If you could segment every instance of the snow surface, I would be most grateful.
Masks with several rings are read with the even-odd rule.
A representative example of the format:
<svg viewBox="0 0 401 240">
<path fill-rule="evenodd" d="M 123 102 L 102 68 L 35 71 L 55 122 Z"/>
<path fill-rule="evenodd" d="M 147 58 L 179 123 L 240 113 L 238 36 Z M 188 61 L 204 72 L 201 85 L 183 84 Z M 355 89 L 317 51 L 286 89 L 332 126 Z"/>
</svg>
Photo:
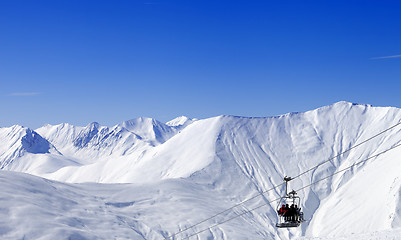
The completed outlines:
<svg viewBox="0 0 401 240">
<path fill-rule="evenodd" d="M 205 219 L 261 192 L 281 183 L 283 176 L 295 176 L 326 160 L 399 122 L 401 118 L 401 109 L 389 107 L 377 107 L 341 102 L 335 104 L 304 113 L 292 113 L 276 117 L 258 118 L 223 116 L 200 120 L 191 120 L 182 116 L 165 124 L 149 118 L 142 118 L 126 121 L 111 128 L 92 123 L 85 127 L 78 127 L 67 124 L 47 125 L 34 131 L 23 127 L 0 128 L 0 141 L 5 144 L 0 146 L 0 190 L 0 239 L 162 239 Z M 401 239 L 401 166 L 399 162 L 401 147 L 386 153 L 298 192 L 302 199 L 301 205 L 307 222 L 297 229 L 278 229 L 274 227 L 277 220 L 275 202 L 268 203 L 281 195 L 284 189 L 276 189 L 199 225 L 172 238 L 182 239 L 215 224 L 262 204 L 266 206 L 190 238 L 199 239 Z M 400 126 L 292 181 L 290 188 L 298 189 L 353 164 L 401 143 Z M 33 173 L 38 177 L 17 172 Z"/>
</svg>

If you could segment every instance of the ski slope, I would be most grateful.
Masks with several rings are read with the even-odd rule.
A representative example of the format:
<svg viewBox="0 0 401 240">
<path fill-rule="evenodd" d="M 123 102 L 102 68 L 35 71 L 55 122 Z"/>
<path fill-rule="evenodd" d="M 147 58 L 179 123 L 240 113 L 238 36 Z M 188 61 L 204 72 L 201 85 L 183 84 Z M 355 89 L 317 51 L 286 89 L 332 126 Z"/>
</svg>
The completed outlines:
<svg viewBox="0 0 401 240">
<path fill-rule="evenodd" d="M 295 176 L 394 125 L 401 120 L 401 110 L 396 108 L 354 104 L 345 101 L 303 113 L 291 113 L 275 117 L 258 118 L 223 116 L 200 120 L 181 117 L 164 124 L 149 118 L 132 119 L 110 128 L 93 123 L 85 127 L 78 127 L 67 124 L 50 125 L 34 130 L 18 126 L 0 129 L 0 140 L 5 143 L 0 149 L 1 179 L 1 212 L 0 237 L 6 239 L 83 239 L 163 239 L 277 185 L 281 184 L 283 176 Z M 182 239 L 203 230 L 207 230 L 188 239 L 344 239 L 385 237 L 396 240 L 401 227 L 401 186 L 399 157 L 401 153 L 401 148 L 397 148 L 300 191 L 305 218 L 309 220 L 296 229 L 276 229 L 276 202 L 270 202 L 281 195 L 284 189 L 276 189 L 177 235 L 170 239 Z M 396 145 L 401 143 L 401 127 L 396 127 L 351 151 L 290 182 L 291 189 L 298 189 Z M 265 206 L 210 229 L 214 225 L 261 205 Z"/>
</svg>

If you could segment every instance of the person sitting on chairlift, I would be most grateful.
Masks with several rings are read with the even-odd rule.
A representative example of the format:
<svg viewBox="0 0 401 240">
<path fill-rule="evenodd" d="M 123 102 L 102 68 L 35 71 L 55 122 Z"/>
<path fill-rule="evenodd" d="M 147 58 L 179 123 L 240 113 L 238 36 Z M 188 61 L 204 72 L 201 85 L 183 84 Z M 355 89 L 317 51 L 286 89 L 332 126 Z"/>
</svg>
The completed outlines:
<svg viewBox="0 0 401 240">
<path fill-rule="evenodd" d="M 299 217 L 301 209 L 300 207 L 299 209 L 297 205 L 295 205 L 295 221 L 299 221 Z"/>
<path fill-rule="evenodd" d="M 289 211 L 289 218 L 290 218 L 289 220 L 293 222 L 296 221 L 296 209 L 294 205 L 295 204 L 292 204 Z"/>
<path fill-rule="evenodd" d="M 286 210 L 285 209 L 285 205 L 283 204 L 281 208 L 278 210 L 278 214 L 281 216 L 283 216 L 285 214 Z"/>
<path fill-rule="evenodd" d="M 284 219 L 286 222 L 290 220 L 290 211 L 289 204 L 286 204 L 285 208 L 283 209 L 285 210 L 283 215 L 284 217 Z"/>
</svg>

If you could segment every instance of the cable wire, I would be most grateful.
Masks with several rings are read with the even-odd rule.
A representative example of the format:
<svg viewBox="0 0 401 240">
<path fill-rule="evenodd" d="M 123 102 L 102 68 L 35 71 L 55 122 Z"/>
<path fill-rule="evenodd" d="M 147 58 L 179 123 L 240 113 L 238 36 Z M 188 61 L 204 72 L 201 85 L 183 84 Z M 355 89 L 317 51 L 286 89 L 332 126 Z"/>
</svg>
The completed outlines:
<svg viewBox="0 0 401 240">
<path fill-rule="evenodd" d="M 183 238 L 180 240 L 188 239 L 193 236 L 195 236 L 201 233 L 217 226 L 225 223 L 239 217 L 244 215 L 250 212 L 255 211 L 255 210 L 260 208 L 270 203 L 277 201 L 281 199 L 281 197 L 263 204 L 256 207 L 252 209 L 237 215 L 233 217 L 216 224 L 209 227 L 193 234 L 184 238 Z"/>
<path fill-rule="evenodd" d="M 326 177 L 320 179 L 299 189 L 296 190 L 297 192 L 306 188 L 310 187 L 315 184 L 331 177 L 339 173 L 346 171 L 355 166 L 365 162 L 369 160 L 387 152 L 400 146 L 401 146 L 401 144 L 398 144 L 388 149 L 368 158 L 353 164 L 352 165 L 348 167 L 338 171 Z M 213 225 L 186 237 L 181 239 L 181 240 L 188 239 L 193 236 L 195 236 L 210 229 L 225 223 L 239 217 L 256 210 L 262 207 L 279 200 L 281 199 L 281 197 L 276 199 L 275 199 L 258 206 L 252 209 L 237 215 L 221 222 Z"/>
<path fill-rule="evenodd" d="M 392 129 L 401 124 L 401 122 L 398 123 L 390 127 L 375 135 L 365 140 L 358 144 L 357 144 L 350 148 L 327 160 L 320 163 L 314 167 L 307 170 L 292 178 L 293 179 L 297 178 L 305 174 L 330 161 L 344 154 L 361 145 L 369 141 L 386 132 Z"/>
<path fill-rule="evenodd" d="M 297 192 L 313 185 L 317 183 L 333 176 L 337 174 L 345 171 L 348 170 L 353 167 L 360 164 L 365 162 L 369 160 L 387 152 L 400 146 L 401 146 L 401 144 L 397 144 L 390 148 L 377 154 L 367 158 L 368 159 L 363 160 L 353 164 L 350 166 L 344 169 L 338 171 L 328 176 L 318 180 L 297 190 Z"/>
<path fill-rule="evenodd" d="M 179 231 L 165 238 L 165 240 L 169 239 L 179 234 L 188 230 L 205 222 L 216 217 L 233 209 L 247 202 L 260 196 L 285 184 L 286 183 L 282 183 L 280 184 L 275 186 L 256 195 L 237 204 L 208 218 L 201 221 L 197 223 Z M 386 132 L 392 129 L 401 124 L 401 121 L 396 124 L 367 139 L 336 155 L 336 156 L 332 157 L 327 160 L 322 162 L 311 168 L 297 175 L 289 180 L 290 181 L 299 177 L 303 175 L 336 158 L 354 149 Z"/>
<path fill-rule="evenodd" d="M 241 202 L 229 208 L 214 215 L 193 225 L 190 226 L 180 231 L 165 238 L 166 239 L 172 238 L 173 237 L 196 226 L 207 221 L 216 217 L 217 216 L 229 211 L 230 210 L 241 205 L 266 193 L 272 190 L 285 184 L 286 183 L 282 183 L 280 184 L 275 186 L 267 190 Z"/>
</svg>

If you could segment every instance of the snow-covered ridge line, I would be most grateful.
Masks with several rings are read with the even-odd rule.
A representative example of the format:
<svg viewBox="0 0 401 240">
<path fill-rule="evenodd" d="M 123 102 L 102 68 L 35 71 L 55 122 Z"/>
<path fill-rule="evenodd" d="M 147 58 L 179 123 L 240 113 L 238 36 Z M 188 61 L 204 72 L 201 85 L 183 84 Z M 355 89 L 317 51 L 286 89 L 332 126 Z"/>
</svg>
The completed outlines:
<svg viewBox="0 0 401 240">
<path fill-rule="evenodd" d="M 237 126 L 232 126 L 233 129 L 223 127 L 230 124 L 247 126 L 260 125 L 259 128 L 268 136 L 275 133 L 267 130 L 282 130 L 285 135 L 276 137 L 282 141 L 286 139 L 288 134 L 297 136 L 303 133 L 293 128 L 299 125 L 312 126 L 320 115 L 331 115 L 328 127 L 333 127 L 351 115 L 356 115 L 353 120 L 359 120 L 366 117 L 367 112 L 380 112 L 397 111 L 397 108 L 377 108 L 370 105 L 362 105 L 343 101 L 334 104 L 309 111 L 300 113 L 290 113 L 274 117 L 257 117 L 223 116 L 201 120 L 193 120 L 186 117 L 179 117 L 165 124 L 154 119 L 145 117 L 129 120 L 109 128 L 95 122 L 83 127 L 77 127 L 69 124 L 47 125 L 34 131 L 36 135 L 47 140 L 54 151 L 65 158 L 65 162 L 73 163 L 69 168 L 63 169 L 45 177 L 60 179 L 56 176 L 65 176 L 79 168 L 84 172 L 92 172 L 91 168 L 99 168 L 103 169 L 110 164 L 120 166 L 130 164 L 132 169 L 155 161 L 158 156 L 176 142 L 182 142 L 177 146 L 172 147 L 168 151 L 174 151 L 174 153 L 165 153 L 171 156 L 177 155 L 178 149 L 194 149 L 195 142 L 190 145 L 186 144 L 189 136 L 202 144 L 206 139 L 210 141 L 204 146 L 210 146 L 207 151 L 202 148 L 202 152 L 214 151 L 216 136 L 241 128 Z M 12 162 L 11 158 L 19 159 L 20 155 L 13 153 L 3 153 L 11 147 L 6 147 L 0 154 L 3 169 L 22 169 L 7 165 Z M 191 168 L 189 175 L 195 172 L 211 162 L 203 153 L 191 154 L 186 153 L 178 158 L 186 157 L 196 159 L 202 156 L 200 162 L 204 163 Z M 188 176 L 186 174 L 169 173 L 172 169 L 164 169 L 157 178 Z M 85 177 L 85 181 L 99 181 L 99 179 L 113 179 L 112 174 L 104 173 L 104 177 L 98 176 L 91 178 Z M 180 162 L 180 166 L 188 160 L 181 159 L 175 164 L 169 163 L 168 168 L 175 166 Z M 118 179 L 125 179 L 129 181 L 136 181 L 139 177 L 120 177 Z M 323 129 L 319 130 L 317 125 L 314 129 L 316 135 L 325 134 Z M 288 148 L 296 141 L 298 137 L 291 137 Z M 22 127 L 15 126 L 11 128 L 2 128 L 6 133 L 10 129 L 17 129 Z M 201 123 L 215 122 L 213 119 L 217 119 L 217 124 L 206 125 Z M 163 155 L 161 163 L 170 158 Z M 46 149 L 46 143 L 37 143 L 37 147 L 43 145 Z M 211 132 L 210 136 L 205 134 L 208 128 Z M 33 173 L 29 169 L 23 171 Z M 8 160 L 4 161 L 6 154 Z M 101 173 L 96 169 L 97 175 Z M 20 142 L 24 142 L 21 136 Z M 80 179 L 77 175 L 74 179 Z M 43 151 L 39 153 L 50 153 Z M 64 181 L 69 180 L 62 177 Z M 204 136 L 205 140 L 200 140 Z M 5 138 L 5 142 L 10 141 Z M 245 134 L 244 138 L 249 137 Z M 27 152 L 36 153 L 28 150 Z M 171 143 L 167 142 L 172 139 Z"/>
<path fill-rule="evenodd" d="M 84 127 L 75 126 L 67 123 L 56 125 L 52 125 L 48 124 L 36 130 L 31 129 L 16 125 L 8 128 L 0 128 L 0 140 L 5 143 L 0 148 L 0 166 L 4 169 L 27 172 L 32 173 L 37 171 L 26 167 L 27 164 L 22 164 L 18 163 L 20 158 L 27 156 L 31 158 L 42 157 L 40 154 L 48 154 L 48 157 L 59 159 L 57 155 L 61 155 L 65 158 L 61 161 L 65 163 L 69 162 L 73 166 L 90 164 L 103 159 L 111 157 L 119 157 L 131 154 L 132 152 L 139 151 L 141 152 L 148 148 L 161 144 L 173 136 L 193 121 L 189 119 L 183 121 L 181 125 L 175 126 L 169 126 L 149 118 L 139 118 L 126 121 L 111 128 L 103 126 L 96 122 L 91 123 Z M 34 165 L 31 166 L 36 169 L 42 167 Z"/>
<path fill-rule="evenodd" d="M 126 121 L 113 127 L 104 127 L 94 123 L 82 128 L 64 124 L 54 126 L 48 125 L 36 130 L 38 136 L 54 146 L 57 151 L 27 151 L 27 145 L 22 144 L 22 137 L 36 135 L 20 127 L 0 129 L 0 138 L 16 149 L 20 146 L 25 154 L 15 156 L 3 169 L 29 173 L 55 180 L 74 183 L 93 182 L 79 186 L 91 186 L 86 188 L 65 187 L 69 193 L 52 191 L 48 193 L 75 201 L 80 198 L 86 199 L 82 204 L 90 216 L 99 216 L 106 221 L 117 218 L 118 225 L 124 225 L 124 235 L 107 232 L 99 236 L 93 234 L 103 230 L 95 226 L 90 218 L 86 220 L 73 212 L 73 219 L 54 219 L 66 231 L 70 231 L 85 239 L 106 239 L 111 236 L 129 237 L 130 231 L 138 233 L 145 239 L 160 239 L 205 219 L 246 199 L 281 183 L 283 176 L 294 176 L 320 163 L 394 125 L 401 120 L 401 110 L 393 107 L 375 107 L 344 102 L 340 102 L 332 105 L 301 113 L 291 113 L 275 117 L 254 118 L 250 117 L 222 116 L 188 122 L 184 117 L 166 124 L 147 118 Z M 200 239 L 292 239 L 299 236 L 314 237 L 332 237 L 401 228 L 401 185 L 399 157 L 401 150 L 395 149 L 299 192 L 306 219 L 310 220 L 297 229 L 275 229 L 276 206 L 272 204 L 201 234 Z M 401 127 L 391 130 L 291 182 L 291 189 L 298 189 L 389 148 L 401 142 Z M 276 189 L 211 222 L 206 222 L 198 229 L 203 229 L 214 223 L 277 198 L 282 193 L 282 189 Z M 17 236 L 25 226 L 23 222 L 8 226 L 11 236 Z M 5 175 L 21 185 L 29 178 L 10 173 Z M 8 209 L 18 216 L 18 207 L 7 201 Z M 45 197 L 22 192 L 39 202 Z M 40 138 L 31 137 L 29 142 L 33 146 L 41 142 Z M 94 188 L 105 195 L 82 193 Z M 10 182 L 1 187 L 8 190 L 16 187 Z M 94 183 L 132 183 L 123 185 L 103 185 Z M 38 234 L 35 230 L 22 230 L 22 234 Z M 50 181 L 50 185 L 63 189 L 62 185 Z M 61 208 L 55 207 L 52 211 L 59 215 Z M 194 230 L 183 233 L 181 237 L 189 236 Z M 40 229 L 53 237 L 53 231 Z M 0 150 L 6 152 L 11 149 L 3 146 Z M 75 212 L 77 208 L 71 206 L 70 211 Z M 42 208 L 42 217 L 48 216 Z M 131 238 L 139 236 L 132 233 Z M 67 237 L 74 236 L 66 232 Z"/>
</svg>

